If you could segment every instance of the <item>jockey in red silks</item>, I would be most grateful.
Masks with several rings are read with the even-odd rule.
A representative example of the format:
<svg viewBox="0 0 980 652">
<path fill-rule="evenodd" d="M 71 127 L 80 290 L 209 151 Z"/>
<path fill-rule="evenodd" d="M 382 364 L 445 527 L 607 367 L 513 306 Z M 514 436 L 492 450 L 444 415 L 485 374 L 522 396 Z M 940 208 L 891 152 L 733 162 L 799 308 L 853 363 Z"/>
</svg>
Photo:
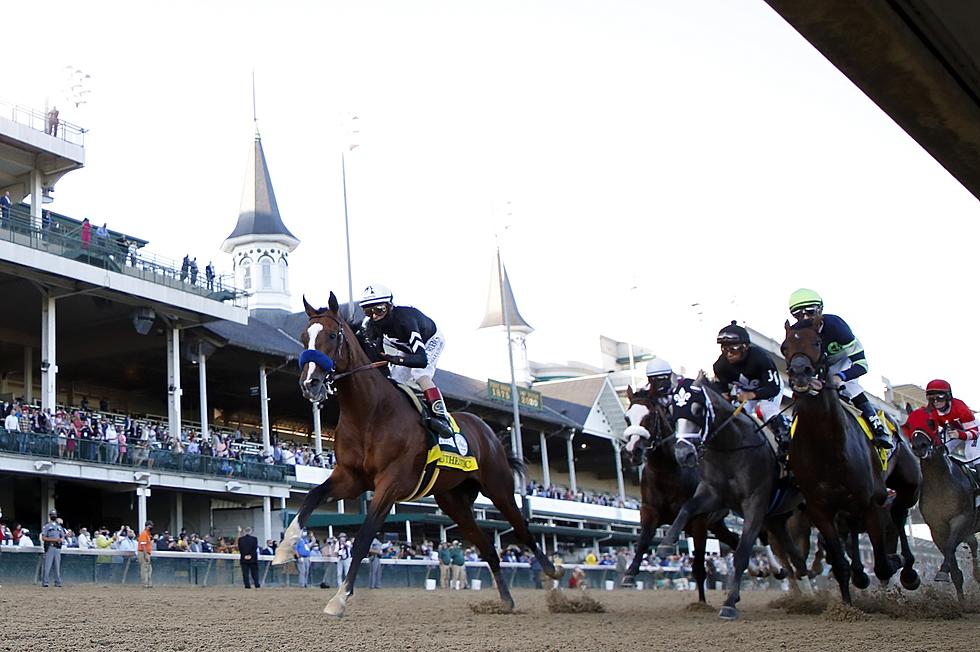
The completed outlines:
<svg viewBox="0 0 980 652">
<path fill-rule="evenodd" d="M 429 424 L 439 438 L 453 438 L 455 433 L 448 419 L 448 414 L 442 394 L 433 380 L 437 364 L 445 343 L 444 337 L 433 320 L 414 307 L 393 305 L 393 293 L 385 286 L 376 284 L 365 288 L 359 303 L 366 317 L 360 338 L 369 356 L 377 360 L 384 360 L 389 362 L 391 379 L 403 383 L 414 382 L 423 392 L 424 398 L 430 409 Z"/>
<path fill-rule="evenodd" d="M 945 427 L 946 445 L 951 454 L 957 454 L 967 461 L 974 462 L 980 457 L 976 444 L 980 427 L 972 410 L 961 400 L 953 397 L 950 384 L 941 378 L 928 382 L 926 389 L 928 404 L 927 410 L 929 418 L 934 420 L 940 428 Z"/>
</svg>

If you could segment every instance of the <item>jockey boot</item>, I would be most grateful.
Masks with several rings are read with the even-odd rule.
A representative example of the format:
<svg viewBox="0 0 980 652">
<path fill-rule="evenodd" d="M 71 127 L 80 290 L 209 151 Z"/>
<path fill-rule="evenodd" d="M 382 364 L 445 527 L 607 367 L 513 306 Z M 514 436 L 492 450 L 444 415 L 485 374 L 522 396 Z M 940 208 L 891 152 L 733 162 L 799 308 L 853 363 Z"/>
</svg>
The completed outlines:
<svg viewBox="0 0 980 652">
<path fill-rule="evenodd" d="M 455 436 L 455 432 L 452 427 L 449 421 L 445 403 L 440 391 L 437 387 L 432 387 L 424 391 L 424 397 L 429 409 L 428 425 L 439 438 L 447 438 L 451 439 Z"/>
<path fill-rule="evenodd" d="M 788 453 L 790 442 L 790 425 L 787 418 L 780 414 L 774 417 L 769 421 L 768 425 L 774 437 L 777 447 L 777 457 L 780 468 L 783 472 L 782 475 L 788 475 Z"/>
<path fill-rule="evenodd" d="M 893 445 L 886 429 L 870 402 L 866 400 L 857 406 L 861 412 L 862 416 L 870 428 L 873 435 L 873 442 L 875 446 L 881 449 L 892 449 Z"/>
</svg>

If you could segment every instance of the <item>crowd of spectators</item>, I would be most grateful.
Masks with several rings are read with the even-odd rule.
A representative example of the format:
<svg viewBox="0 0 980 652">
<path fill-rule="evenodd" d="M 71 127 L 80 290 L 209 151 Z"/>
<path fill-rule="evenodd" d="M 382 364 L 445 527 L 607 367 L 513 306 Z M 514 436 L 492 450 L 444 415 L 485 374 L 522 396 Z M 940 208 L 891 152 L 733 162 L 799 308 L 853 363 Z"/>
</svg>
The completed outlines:
<svg viewBox="0 0 980 652">
<path fill-rule="evenodd" d="M 553 484 L 546 486 L 533 480 L 529 480 L 526 485 L 526 491 L 527 495 L 606 506 L 633 509 L 639 509 L 640 501 L 628 496 L 625 501 L 606 492 L 593 492 L 580 489 L 574 492 L 569 488 Z"/>
</svg>

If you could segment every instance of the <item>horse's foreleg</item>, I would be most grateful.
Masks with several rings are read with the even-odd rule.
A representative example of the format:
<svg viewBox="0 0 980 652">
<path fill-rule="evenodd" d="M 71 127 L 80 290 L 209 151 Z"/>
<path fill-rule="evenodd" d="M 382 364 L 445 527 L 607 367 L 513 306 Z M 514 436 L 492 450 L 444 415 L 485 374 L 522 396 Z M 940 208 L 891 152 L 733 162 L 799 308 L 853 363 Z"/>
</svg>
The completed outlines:
<svg viewBox="0 0 980 652">
<path fill-rule="evenodd" d="M 842 600 L 845 604 L 851 605 L 850 586 L 850 570 L 846 561 L 840 539 L 833 516 L 817 510 L 811 506 L 808 506 L 808 512 L 813 523 L 822 535 L 826 556 L 830 562 L 836 580 L 840 589 Z"/>
<path fill-rule="evenodd" d="M 659 522 L 659 512 L 648 505 L 642 505 L 640 510 L 641 530 L 637 544 L 634 557 L 622 580 L 622 586 L 630 587 L 635 586 L 635 578 L 639 571 L 644 556 L 649 552 L 656 527 Z"/>
<path fill-rule="evenodd" d="M 705 587 L 706 576 L 705 561 L 706 551 L 707 529 L 704 517 L 694 519 L 689 525 L 689 532 L 694 541 L 694 558 L 692 568 L 692 572 L 698 591 L 698 602 L 706 604 Z"/>
<path fill-rule="evenodd" d="M 885 534 L 887 515 L 882 507 L 871 505 L 865 514 L 865 524 L 875 557 L 874 571 L 876 576 L 884 585 L 902 565 L 902 559 L 896 554 L 889 554 Z"/>
<path fill-rule="evenodd" d="M 514 533 L 518 540 L 531 551 L 542 567 L 542 571 L 549 577 L 553 579 L 560 579 L 564 573 L 564 567 L 556 568 L 552 562 L 540 548 L 531 533 L 528 524 L 513 498 L 513 487 L 489 487 L 484 478 L 484 492 L 514 529 Z"/>
<path fill-rule="evenodd" d="M 351 552 L 351 562 L 345 578 L 341 583 L 336 594 L 332 597 L 324 608 L 324 613 L 340 618 L 344 615 L 349 599 L 353 596 L 357 573 L 363 559 L 367 556 L 374 537 L 384 523 L 386 517 L 399 496 L 403 496 L 412 489 L 406 489 L 400 486 L 396 490 L 390 485 L 377 487 L 373 499 L 368 507 L 365 519 L 354 540 Z"/>
<path fill-rule="evenodd" d="M 744 514 L 743 531 L 733 557 L 733 570 L 729 579 L 728 596 L 719 614 L 722 619 L 733 620 L 738 617 L 738 612 L 735 606 L 740 599 L 741 580 L 746 569 L 756 540 L 762 528 L 768 503 L 768 492 L 760 497 L 754 497 L 742 505 L 742 513 Z"/>
<path fill-rule="evenodd" d="M 859 539 L 859 528 L 856 521 L 849 521 L 847 527 L 847 549 L 850 560 L 851 580 L 855 587 L 862 590 L 867 588 L 870 584 L 870 580 L 866 572 L 860 552 Z"/>
<path fill-rule="evenodd" d="M 893 505 L 891 511 L 893 523 L 899 538 L 904 565 L 900 577 L 900 581 L 903 587 L 908 590 L 914 590 L 918 588 L 920 584 L 920 580 L 918 574 L 914 568 L 915 558 L 908 540 L 908 536 L 906 532 L 905 527 L 908 516 L 909 508 L 903 506 Z"/>
<path fill-rule="evenodd" d="M 767 523 L 767 529 L 772 537 L 771 546 L 767 548 L 767 553 L 772 560 L 774 547 L 780 564 L 790 572 L 786 573 L 790 578 L 794 589 L 808 595 L 813 592 L 807 575 L 806 562 L 804 557 L 788 532 L 786 519 L 777 517 Z"/>
<path fill-rule="evenodd" d="M 967 537 L 966 543 L 970 550 L 972 558 L 972 573 L 974 581 L 980 583 L 980 558 L 978 558 L 978 543 L 976 535 L 971 532 Z"/>
<path fill-rule="evenodd" d="M 665 536 L 658 546 L 656 554 L 661 557 L 665 557 L 671 554 L 681 531 L 693 517 L 714 511 L 720 508 L 720 499 L 704 484 L 700 484 L 694 495 L 682 506 Z"/>
<path fill-rule="evenodd" d="M 362 482 L 354 477 L 342 467 L 336 467 L 326 480 L 307 494 L 299 511 L 285 531 L 282 540 L 277 548 L 272 564 L 277 565 L 285 564 L 293 559 L 295 545 L 314 510 L 324 502 L 350 498 L 360 495 L 364 490 Z"/>
</svg>

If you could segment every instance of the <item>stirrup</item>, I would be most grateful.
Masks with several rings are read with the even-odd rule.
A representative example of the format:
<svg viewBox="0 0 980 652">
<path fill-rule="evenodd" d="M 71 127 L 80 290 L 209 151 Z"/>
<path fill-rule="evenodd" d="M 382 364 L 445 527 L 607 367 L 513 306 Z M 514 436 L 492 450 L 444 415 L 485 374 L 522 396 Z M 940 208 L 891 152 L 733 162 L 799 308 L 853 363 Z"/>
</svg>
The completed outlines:
<svg viewBox="0 0 980 652">
<path fill-rule="evenodd" d="M 429 428 L 434 431 L 437 436 L 441 438 L 453 438 L 456 434 L 452 427 L 446 418 L 439 416 L 433 415 L 429 417 L 428 422 Z"/>
<path fill-rule="evenodd" d="M 879 433 L 874 435 L 873 442 L 874 446 L 881 449 L 890 450 L 895 447 L 889 438 Z"/>
</svg>

